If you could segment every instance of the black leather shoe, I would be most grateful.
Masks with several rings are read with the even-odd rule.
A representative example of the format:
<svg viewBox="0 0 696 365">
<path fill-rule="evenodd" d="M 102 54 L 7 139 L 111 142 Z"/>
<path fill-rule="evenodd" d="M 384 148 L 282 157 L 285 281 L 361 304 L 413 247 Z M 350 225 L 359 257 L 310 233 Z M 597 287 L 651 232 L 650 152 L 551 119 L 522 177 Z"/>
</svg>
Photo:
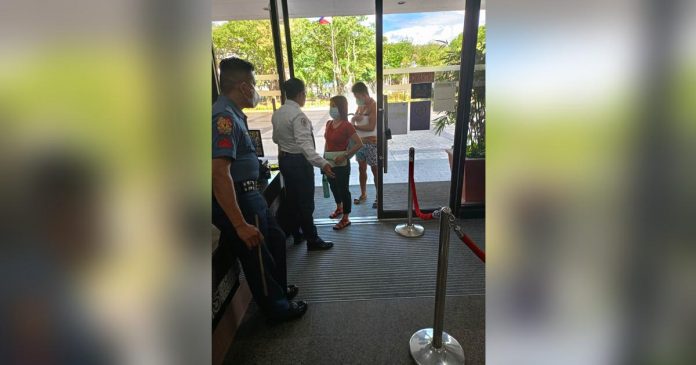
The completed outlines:
<svg viewBox="0 0 696 365">
<path fill-rule="evenodd" d="M 297 286 L 293 285 L 288 285 L 286 293 L 286 298 L 289 300 L 291 300 L 296 297 L 299 292 L 299 288 Z"/>
<path fill-rule="evenodd" d="M 309 241 L 307 244 L 307 250 L 309 251 L 326 250 L 332 248 L 334 244 L 330 241 L 325 241 L 321 239 L 318 239 L 317 241 L 310 243 Z"/>
<path fill-rule="evenodd" d="M 288 311 L 280 315 L 269 317 L 268 320 L 270 324 L 276 324 L 287 321 L 296 319 L 302 317 L 306 313 L 308 306 L 305 301 L 290 301 Z"/>
<path fill-rule="evenodd" d="M 286 315 L 283 319 L 284 321 L 296 319 L 301 317 L 307 312 L 308 306 L 305 301 L 289 301 L 290 306 Z"/>
</svg>

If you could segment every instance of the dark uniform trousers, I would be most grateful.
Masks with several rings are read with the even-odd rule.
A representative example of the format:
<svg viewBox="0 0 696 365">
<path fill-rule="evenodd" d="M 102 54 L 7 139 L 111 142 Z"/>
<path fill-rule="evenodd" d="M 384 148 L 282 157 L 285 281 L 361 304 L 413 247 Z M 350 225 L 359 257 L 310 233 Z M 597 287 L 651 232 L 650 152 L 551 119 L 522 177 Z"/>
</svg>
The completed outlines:
<svg viewBox="0 0 696 365">
<path fill-rule="evenodd" d="M 317 231 L 313 222 L 314 202 L 314 168 L 306 159 L 303 154 L 284 154 L 279 157 L 279 166 L 284 182 L 286 191 L 285 198 L 280 209 L 282 218 L 282 224 L 285 232 L 294 232 L 299 225 L 304 235 L 308 242 L 313 242 L 317 240 Z"/>
<path fill-rule="evenodd" d="M 259 218 L 259 229 L 264 236 L 264 242 L 262 246 L 262 256 L 268 292 L 268 296 L 264 295 L 260 264 L 257 249 L 249 250 L 239 237 L 227 216 L 214 197 L 212 211 L 214 225 L 221 231 L 220 242 L 220 248 L 232 251 L 240 261 L 247 281 L 255 301 L 263 312 L 271 317 L 284 315 L 290 306 L 286 297 L 287 285 L 287 277 L 285 236 L 267 207 L 266 201 L 258 191 L 237 192 L 237 202 L 247 223 L 255 226 L 255 215 Z"/>
</svg>

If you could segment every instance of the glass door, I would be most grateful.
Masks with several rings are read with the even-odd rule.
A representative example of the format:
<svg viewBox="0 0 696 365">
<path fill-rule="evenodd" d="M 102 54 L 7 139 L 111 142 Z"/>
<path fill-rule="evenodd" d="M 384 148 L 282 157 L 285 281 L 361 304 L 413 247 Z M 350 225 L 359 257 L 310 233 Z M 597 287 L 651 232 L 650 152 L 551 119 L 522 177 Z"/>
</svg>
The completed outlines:
<svg viewBox="0 0 696 365">
<path fill-rule="evenodd" d="M 457 112 L 465 12 L 464 3 L 458 4 L 442 1 L 428 2 L 428 8 L 402 7 L 389 6 L 386 10 L 382 6 L 382 1 L 376 1 L 377 84 L 378 102 L 381 107 L 378 114 L 378 150 L 379 172 L 377 182 L 379 197 L 378 218 L 398 218 L 406 216 L 409 192 L 409 149 L 415 150 L 414 177 L 418 199 L 421 210 L 430 211 L 450 204 L 451 180 L 453 163 L 458 153 L 454 152 L 455 134 L 458 118 Z"/>
</svg>

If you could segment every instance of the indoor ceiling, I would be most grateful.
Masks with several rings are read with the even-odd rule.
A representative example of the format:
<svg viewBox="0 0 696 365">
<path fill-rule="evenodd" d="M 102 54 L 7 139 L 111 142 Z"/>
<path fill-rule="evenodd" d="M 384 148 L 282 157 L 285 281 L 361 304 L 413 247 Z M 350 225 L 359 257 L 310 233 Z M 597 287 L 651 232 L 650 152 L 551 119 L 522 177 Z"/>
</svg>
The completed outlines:
<svg viewBox="0 0 696 365">
<path fill-rule="evenodd" d="M 288 0 L 289 18 L 305 18 L 327 16 L 371 15 L 375 13 L 375 0 Z M 212 0 L 212 21 L 238 20 L 269 19 L 268 9 L 269 1 L 239 0 Z M 438 11 L 464 11 L 465 0 L 434 0 L 430 1 L 414 0 L 384 0 L 384 14 L 429 12 Z M 481 1 L 481 9 L 485 9 L 485 0 Z M 281 2 L 278 0 L 278 7 L 281 8 Z"/>
</svg>

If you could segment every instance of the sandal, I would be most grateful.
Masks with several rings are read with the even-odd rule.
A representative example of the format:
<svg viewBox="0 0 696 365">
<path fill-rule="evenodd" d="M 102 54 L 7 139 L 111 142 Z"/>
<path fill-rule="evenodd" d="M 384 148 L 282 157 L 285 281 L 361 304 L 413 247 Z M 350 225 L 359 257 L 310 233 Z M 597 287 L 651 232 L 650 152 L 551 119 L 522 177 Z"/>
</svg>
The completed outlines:
<svg viewBox="0 0 696 365">
<path fill-rule="evenodd" d="M 355 205 L 359 205 L 366 201 L 367 200 L 367 196 L 362 196 L 359 198 L 357 198 L 353 201 Z"/>
<path fill-rule="evenodd" d="M 337 224 L 333 226 L 333 230 L 341 230 L 345 228 L 350 225 L 351 225 L 351 221 L 346 221 L 342 220 L 337 223 Z"/>
<path fill-rule="evenodd" d="M 343 210 L 341 209 L 337 209 L 331 214 L 330 214 L 329 218 L 334 219 L 335 219 L 343 215 Z"/>
</svg>

